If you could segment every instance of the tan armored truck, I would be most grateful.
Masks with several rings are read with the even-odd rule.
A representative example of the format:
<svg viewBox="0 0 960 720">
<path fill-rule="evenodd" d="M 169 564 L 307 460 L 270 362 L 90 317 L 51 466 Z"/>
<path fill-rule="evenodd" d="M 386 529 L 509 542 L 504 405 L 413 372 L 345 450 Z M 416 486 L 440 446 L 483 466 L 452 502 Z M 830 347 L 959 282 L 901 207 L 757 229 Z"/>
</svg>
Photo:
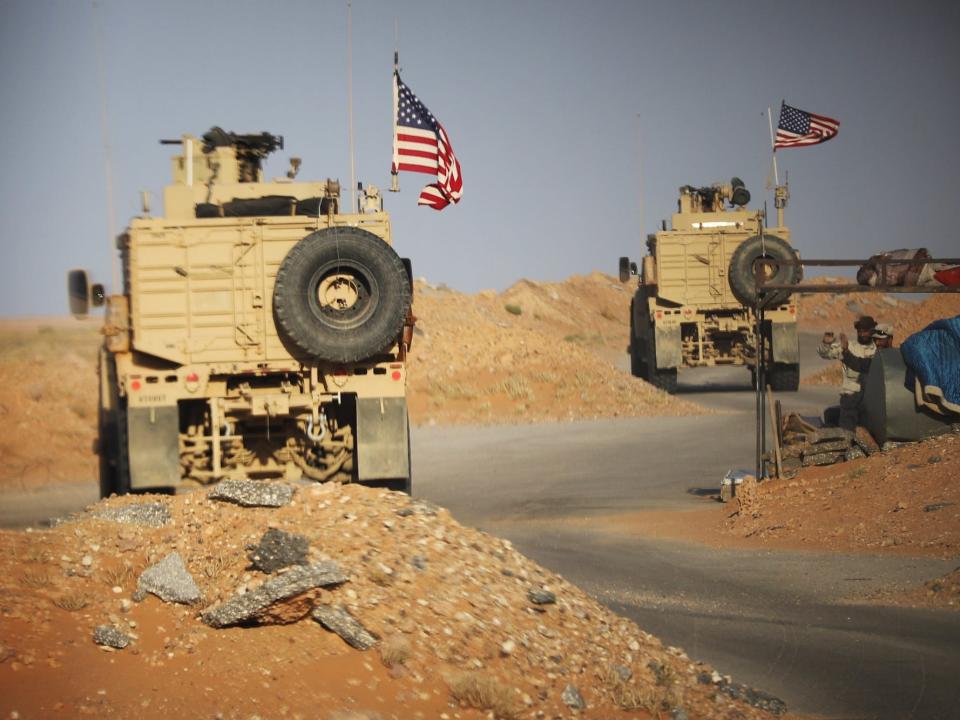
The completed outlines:
<svg viewBox="0 0 960 720">
<path fill-rule="evenodd" d="M 357 208 L 341 209 L 338 181 L 297 182 L 300 159 L 291 157 L 288 176 L 265 181 L 261 161 L 283 145 L 282 137 L 267 134 L 234 134 L 215 128 L 202 136 L 160 142 L 180 146 L 181 153 L 172 158 L 173 182 L 164 189 L 164 216 L 151 216 L 147 207 L 117 239 L 124 286 L 108 296 L 79 269 L 68 278 L 72 313 L 83 316 L 91 305 L 105 305 L 104 343 L 100 355 L 99 446 L 101 494 L 178 489 L 228 479 L 278 478 L 364 482 L 410 491 L 410 448 L 406 399 L 406 358 L 413 332 L 411 265 L 392 249 L 390 220 L 375 186 L 362 191 Z"/>
<path fill-rule="evenodd" d="M 782 263 L 798 257 L 789 243 L 789 231 L 783 224 L 783 209 L 789 194 L 785 185 L 776 188 L 777 227 L 765 227 L 764 211 L 745 208 L 751 197 L 741 180 L 734 178 L 728 183 L 704 187 L 681 186 L 677 213 L 673 214 L 670 230 L 664 221 L 659 232 L 647 236 L 648 251 L 639 268 L 626 257 L 620 257 L 620 281 L 627 282 L 633 274 L 640 277 L 631 305 L 630 357 L 632 374 L 672 393 L 676 390 L 678 368 L 737 364 L 749 367 L 756 386 L 756 358 L 762 351 L 767 367 L 766 380 L 774 390 L 796 391 L 799 383 L 799 358 L 796 303 L 791 302 L 789 290 L 762 294 L 759 301 L 765 315 L 761 339 L 756 334 L 757 276 L 768 283 L 799 283 L 801 267 Z"/>
</svg>

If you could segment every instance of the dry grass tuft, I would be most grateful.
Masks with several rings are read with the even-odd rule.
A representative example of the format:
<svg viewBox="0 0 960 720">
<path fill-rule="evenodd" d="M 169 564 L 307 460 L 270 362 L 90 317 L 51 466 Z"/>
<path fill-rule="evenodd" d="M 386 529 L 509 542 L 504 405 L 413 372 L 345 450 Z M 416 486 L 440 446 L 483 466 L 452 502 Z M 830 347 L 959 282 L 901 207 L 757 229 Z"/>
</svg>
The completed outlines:
<svg viewBox="0 0 960 720">
<path fill-rule="evenodd" d="M 37 589 L 48 587 L 52 584 L 52 579 L 46 571 L 39 569 L 27 569 L 20 575 L 20 584 L 25 587 Z"/>
<path fill-rule="evenodd" d="M 660 709 L 662 702 L 662 694 L 651 687 L 638 687 L 633 685 L 611 667 L 604 672 L 598 672 L 598 676 L 612 702 L 625 711 L 643 710 L 652 715 Z"/>
<path fill-rule="evenodd" d="M 125 563 L 110 567 L 106 567 L 102 569 L 100 574 L 103 581 L 108 587 L 116 587 L 114 586 L 125 587 L 131 581 L 133 574 L 133 570 L 131 566 Z"/>
<path fill-rule="evenodd" d="M 513 400 L 521 400 L 530 401 L 534 400 L 534 394 L 526 377 L 522 375 L 514 375 L 509 378 L 499 383 L 493 387 L 492 392 L 496 394 L 500 393 L 504 393 Z"/>
<path fill-rule="evenodd" d="M 72 591 L 59 596 L 53 599 L 53 604 L 57 607 L 64 610 L 72 612 L 84 609 L 89 603 L 89 599 L 84 595 L 76 591 Z"/>
<path fill-rule="evenodd" d="M 493 675 L 478 671 L 469 671 L 456 674 L 447 680 L 452 697 L 458 702 L 469 707 L 491 711 L 495 718 L 507 720 L 517 717 L 518 710 L 514 693 L 511 687 L 503 683 Z"/>
<path fill-rule="evenodd" d="M 381 660 L 386 667 L 391 668 L 399 665 L 403 665 L 409 658 L 412 652 L 411 646 L 408 640 L 401 636 L 393 636 L 383 641 L 380 647 Z"/>
<path fill-rule="evenodd" d="M 229 564 L 227 556 L 223 554 L 217 554 L 217 555 L 206 558 L 201 565 L 201 571 L 205 577 L 211 580 L 216 579 Z"/>
</svg>

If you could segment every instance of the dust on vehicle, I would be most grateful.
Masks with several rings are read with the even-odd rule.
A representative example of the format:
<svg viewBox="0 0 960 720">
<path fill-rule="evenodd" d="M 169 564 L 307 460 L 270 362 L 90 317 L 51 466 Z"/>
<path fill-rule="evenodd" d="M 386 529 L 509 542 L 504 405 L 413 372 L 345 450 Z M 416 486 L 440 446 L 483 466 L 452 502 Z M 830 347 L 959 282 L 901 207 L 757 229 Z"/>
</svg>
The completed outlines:
<svg viewBox="0 0 960 720">
<path fill-rule="evenodd" d="M 281 478 L 364 482 L 409 491 L 411 474 L 405 362 L 413 331 L 411 265 L 392 248 L 390 220 L 376 186 L 363 189 L 357 208 L 342 209 L 338 181 L 300 182 L 296 178 L 302 161 L 291 157 L 287 176 L 265 181 L 262 164 L 267 154 L 283 148 L 283 138 L 269 133 L 237 134 L 214 128 L 202 136 L 160 141 L 181 149 L 172 159 L 173 181 L 164 191 L 164 215 L 151 217 L 148 206 L 117 239 L 123 287 L 108 296 L 101 285 L 91 285 L 84 270 L 71 271 L 68 281 L 73 314 L 84 315 L 90 305 L 105 305 L 104 343 L 100 353 L 99 453 L 101 494 L 180 488 L 227 479 Z"/>
<path fill-rule="evenodd" d="M 672 393 L 676 390 L 678 368 L 738 364 L 749 368 L 755 385 L 758 352 L 764 355 L 767 381 L 774 390 L 796 391 L 799 384 L 799 353 L 797 331 L 797 307 L 786 290 L 761 295 L 759 302 L 765 316 L 759 340 L 756 333 L 757 276 L 770 283 L 794 284 L 800 281 L 800 266 L 789 264 L 798 256 L 790 244 L 790 233 L 783 223 L 783 211 L 789 195 L 786 185 L 776 187 L 777 226 L 767 228 L 764 210 L 747 210 L 751 195 L 737 177 L 727 183 L 703 187 L 681 186 L 678 207 L 669 228 L 664 220 L 659 231 L 647 236 L 647 253 L 639 268 L 626 257 L 620 257 L 620 280 L 627 283 L 632 275 L 638 275 L 638 286 L 631 303 L 630 357 L 632 374 Z"/>
</svg>

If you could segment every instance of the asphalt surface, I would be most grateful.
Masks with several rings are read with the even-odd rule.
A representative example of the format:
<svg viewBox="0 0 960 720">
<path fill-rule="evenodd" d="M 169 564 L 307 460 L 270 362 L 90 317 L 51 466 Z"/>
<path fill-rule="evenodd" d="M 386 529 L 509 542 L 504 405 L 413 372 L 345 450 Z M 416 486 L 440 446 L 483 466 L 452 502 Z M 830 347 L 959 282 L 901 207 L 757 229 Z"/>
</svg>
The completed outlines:
<svg viewBox="0 0 960 720">
<path fill-rule="evenodd" d="M 755 447 L 755 399 L 746 370 L 732 368 L 682 372 L 679 395 L 721 412 L 714 415 L 476 428 L 416 428 L 413 432 L 414 493 L 449 508 L 458 520 L 510 539 L 523 553 L 577 584 L 669 645 L 683 647 L 692 659 L 710 663 L 737 681 L 784 698 L 791 710 L 845 719 L 946 720 L 960 717 L 960 613 L 850 604 L 847 598 L 883 587 L 915 584 L 953 569 L 958 561 L 716 549 L 676 541 L 628 538 L 605 531 L 604 516 L 645 509 L 686 509 L 701 507 L 727 469 L 753 467 Z M 5 494 L 0 505 L 0 527 L 21 527 L 77 510 L 96 500 L 96 487 L 70 486 L 39 493 Z M 782 396 L 786 408 L 814 416 L 837 398 L 835 388 L 803 387 L 799 393 Z M 813 354 L 813 338 L 805 337 L 800 358 L 806 374 L 823 364 Z"/>
<path fill-rule="evenodd" d="M 953 569 L 959 561 L 800 552 L 722 550 L 668 540 L 628 538 L 604 531 L 604 516 L 639 510 L 700 508 L 728 469 L 752 468 L 755 455 L 755 399 L 746 370 L 731 368 L 681 373 L 680 395 L 723 414 L 673 418 L 642 418 L 564 424 L 476 428 L 423 428 L 413 431 L 414 493 L 449 508 L 460 521 L 509 539 L 525 554 L 577 584 L 669 645 L 683 647 L 692 659 L 710 663 L 737 681 L 784 698 L 791 710 L 846 719 L 934 720 L 960 718 L 960 613 L 852 604 L 849 599 L 881 588 L 912 586 Z M 799 393 L 782 395 L 785 408 L 814 416 L 836 400 L 836 388 L 803 386 Z M 813 338 L 804 338 L 802 363 L 807 373 L 817 370 Z"/>
</svg>

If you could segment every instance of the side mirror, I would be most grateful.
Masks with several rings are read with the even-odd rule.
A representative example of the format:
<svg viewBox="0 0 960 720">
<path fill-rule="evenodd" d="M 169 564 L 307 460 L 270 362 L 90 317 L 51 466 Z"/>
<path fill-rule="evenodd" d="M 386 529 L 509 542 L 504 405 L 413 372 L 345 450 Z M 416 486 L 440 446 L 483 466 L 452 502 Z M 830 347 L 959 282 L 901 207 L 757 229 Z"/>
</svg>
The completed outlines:
<svg viewBox="0 0 960 720">
<path fill-rule="evenodd" d="M 70 313 L 77 317 L 82 317 L 87 315 L 89 311 L 90 289 L 89 283 L 86 271 L 77 269 L 69 271 L 67 279 L 67 284 Z"/>
</svg>

